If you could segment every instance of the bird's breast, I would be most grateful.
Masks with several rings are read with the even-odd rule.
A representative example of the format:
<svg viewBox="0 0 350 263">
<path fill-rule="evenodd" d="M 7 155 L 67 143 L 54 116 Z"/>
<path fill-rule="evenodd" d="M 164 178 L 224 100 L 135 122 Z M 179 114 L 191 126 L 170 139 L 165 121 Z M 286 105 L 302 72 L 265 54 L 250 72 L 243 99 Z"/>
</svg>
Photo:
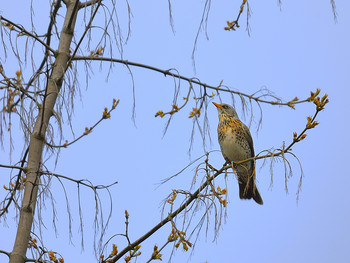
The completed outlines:
<svg viewBox="0 0 350 263">
<path fill-rule="evenodd" d="M 223 153 L 224 157 L 231 161 L 235 162 L 239 161 L 244 160 L 251 157 L 251 151 L 249 147 L 249 145 L 242 132 L 238 127 L 234 128 L 226 128 L 226 131 L 222 132 L 223 129 L 218 128 L 219 134 L 219 141 L 222 153 Z"/>
</svg>

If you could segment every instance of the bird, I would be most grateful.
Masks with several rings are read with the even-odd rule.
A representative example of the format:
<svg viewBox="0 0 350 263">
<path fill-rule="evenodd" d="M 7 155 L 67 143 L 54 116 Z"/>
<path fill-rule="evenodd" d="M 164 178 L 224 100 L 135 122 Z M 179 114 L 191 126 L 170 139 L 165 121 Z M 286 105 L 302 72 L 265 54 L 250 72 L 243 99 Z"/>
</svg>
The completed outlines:
<svg viewBox="0 0 350 263">
<path fill-rule="evenodd" d="M 235 163 L 251 158 L 255 156 L 252 137 L 249 128 L 242 122 L 240 120 L 235 109 L 231 106 L 227 104 L 218 104 L 214 102 L 212 103 L 217 107 L 219 120 L 218 127 L 218 139 L 222 154 L 226 162 L 225 164 L 231 164 L 237 177 L 239 185 L 239 195 L 240 199 L 252 199 L 258 204 L 262 205 L 263 201 L 255 183 L 255 162 L 253 160 L 239 164 Z"/>
</svg>

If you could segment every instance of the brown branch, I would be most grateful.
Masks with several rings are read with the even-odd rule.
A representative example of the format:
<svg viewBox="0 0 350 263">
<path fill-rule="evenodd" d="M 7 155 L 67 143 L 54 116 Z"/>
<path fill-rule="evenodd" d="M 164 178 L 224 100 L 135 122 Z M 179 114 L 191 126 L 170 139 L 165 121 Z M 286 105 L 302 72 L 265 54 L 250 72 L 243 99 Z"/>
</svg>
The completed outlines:
<svg viewBox="0 0 350 263">
<path fill-rule="evenodd" d="M 80 39 L 76 47 L 68 61 L 65 69 L 65 73 L 67 71 L 72 61 L 72 58 L 75 57 L 76 54 L 82 42 L 85 37 L 85 36 L 90 28 L 95 16 L 96 15 L 99 8 L 102 4 L 102 0 L 97 0 L 98 4 L 92 15 L 88 24 L 85 29 L 85 30 Z M 79 2 L 78 0 L 76 3 Z M 73 7 L 76 8 L 76 7 L 77 6 Z"/>
<path fill-rule="evenodd" d="M 80 179 L 75 179 L 62 175 L 54 173 L 53 173 L 46 171 L 41 171 L 40 174 L 44 174 L 54 176 L 58 178 L 60 178 L 68 180 L 76 183 L 79 184 L 83 185 L 92 189 L 92 190 L 96 190 L 109 188 L 114 185 L 118 183 L 117 181 L 114 182 L 106 186 L 104 185 L 94 185 L 83 182 L 88 180 Z"/>
<path fill-rule="evenodd" d="M 40 43 L 47 49 L 50 50 L 54 55 L 55 51 L 53 49 L 37 36 L 31 33 L 24 28 L 24 27 L 17 24 L 6 18 L 2 16 L 0 16 L 0 20 L 2 20 L 8 23 L 13 26 L 19 30 L 21 30 L 18 32 L 29 36 L 33 38 Z"/>
<path fill-rule="evenodd" d="M 247 3 L 248 4 L 247 0 L 243 0 L 243 1 L 240 7 L 240 10 L 235 21 L 237 24 L 238 26 L 238 22 L 240 17 L 243 12 L 245 4 Z"/>
<path fill-rule="evenodd" d="M 26 171 L 26 168 L 18 166 L 7 165 L 1 164 L 0 163 L 0 167 L 5 168 L 14 169 L 23 170 L 21 171 Z"/>
<path fill-rule="evenodd" d="M 115 262 L 117 261 L 124 255 L 138 245 L 151 236 L 162 227 L 169 222 L 180 213 L 190 204 L 199 197 L 200 194 L 203 189 L 208 186 L 210 182 L 218 176 L 224 171 L 226 167 L 223 167 L 219 170 L 213 175 L 207 178 L 207 180 L 192 194 L 190 196 L 187 201 L 182 204 L 179 208 L 170 214 L 164 219 L 144 235 L 126 247 L 120 252 L 112 259 L 111 258 L 111 262 Z"/>
<path fill-rule="evenodd" d="M 0 253 L 7 255 L 9 257 L 10 257 L 10 253 L 6 251 L 2 250 L 0 250 Z"/>
<path fill-rule="evenodd" d="M 280 152 L 268 154 L 260 156 L 257 156 L 244 160 L 234 163 L 237 165 L 254 160 L 255 161 L 259 159 L 271 158 L 282 155 L 283 159 L 285 159 L 283 154 L 287 153 L 292 154 L 295 158 L 295 156 L 291 151 L 292 146 L 304 139 L 306 136 L 306 131 L 315 127 L 315 126 L 319 123 L 315 122 L 316 117 L 320 111 L 324 109 L 324 106 L 328 103 L 327 94 L 325 94 L 321 100 L 321 104 L 318 104 L 317 101 L 320 97 L 314 98 L 314 102 L 316 106 L 316 111 L 313 117 L 307 117 L 309 118 L 308 123 L 299 135 L 294 137 L 292 142 L 286 147 L 284 147 L 284 143 L 283 142 L 283 147 L 282 149 L 278 149 L 279 151 Z M 227 165 L 225 168 L 227 169 L 231 167 L 231 165 Z M 315 123 L 314 127 L 313 125 L 309 126 L 307 125 L 312 124 Z"/>
<path fill-rule="evenodd" d="M 79 4 L 79 9 L 87 7 L 95 4 L 99 2 L 101 0 L 92 0 L 88 1 L 82 2 Z"/>
<path fill-rule="evenodd" d="M 7 198 L 8 201 L 6 205 L 4 205 L 0 214 L 0 217 L 7 213 L 9 207 L 14 199 L 15 194 L 17 189 L 19 188 L 20 179 L 22 175 L 22 171 L 23 172 L 27 173 L 27 167 L 24 167 L 25 161 L 27 157 L 29 149 L 30 148 L 27 148 L 21 161 L 21 167 L 13 167 L 2 165 L 1 166 L 6 168 L 19 169 L 19 172 L 18 172 L 15 185 L 12 190 L 9 198 Z M 4 199 L 3 203 L 5 201 Z"/>
<path fill-rule="evenodd" d="M 227 21 L 227 25 L 229 25 L 223 29 L 230 31 L 231 30 L 235 31 L 236 29 L 240 27 L 238 23 L 239 20 L 241 15 L 243 12 L 245 5 L 247 5 L 247 23 L 248 35 L 250 35 L 249 30 L 249 24 L 250 10 L 249 5 L 247 0 L 243 0 L 238 13 L 236 20 L 231 21 Z"/>
<path fill-rule="evenodd" d="M 222 87 L 221 83 L 217 86 L 209 85 L 198 80 L 193 78 L 186 77 L 182 75 L 172 73 L 171 69 L 166 70 L 158 68 L 148 65 L 130 61 L 126 60 L 112 58 L 102 57 L 78 56 L 72 57 L 71 56 L 71 60 L 98 61 L 113 62 L 123 64 L 127 66 L 131 66 L 143 68 L 158 72 L 163 74 L 166 76 L 171 76 L 179 79 L 184 80 L 190 83 L 199 85 L 205 88 L 212 89 L 218 91 L 227 92 L 245 97 L 246 97 L 257 102 L 265 103 L 273 105 L 286 106 L 292 107 L 293 104 L 298 104 L 308 102 L 308 99 L 293 101 L 285 102 L 271 101 L 262 99 L 258 97 L 237 91 L 226 89 Z"/>
<path fill-rule="evenodd" d="M 85 136 L 91 133 L 94 128 L 98 125 L 105 119 L 106 119 L 110 118 L 110 114 L 116 107 L 119 103 L 119 100 L 115 100 L 114 98 L 112 108 L 108 111 L 106 111 L 107 107 L 105 110 L 102 117 L 92 126 L 89 128 L 86 127 L 85 132 L 81 135 L 72 141 L 70 142 L 66 141 L 66 143 L 62 145 L 54 145 L 47 142 L 46 143 L 49 147 L 56 148 L 65 148 L 72 144 L 76 142 Z"/>
<path fill-rule="evenodd" d="M 286 153 L 290 153 L 291 147 L 296 143 L 301 141 L 299 140 L 305 133 L 308 128 L 305 128 L 300 134 L 297 138 L 299 139 L 297 139 L 292 141 L 286 148 L 278 149 L 280 151 L 276 153 L 274 153 L 258 156 L 253 157 L 240 161 L 233 163 L 237 165 L 241 164 L 254 160 L 264 159 L 272 157 L 277 157 Z M 232 165 L 228 165 L 224 167 L 226 168 L 230 168 L 231 166 Z M 316 112 L 313 119 L 315 118 L 318 112 Z"/>
<path fill-rule="evenodd" d="M 160 249 L 156 249 L 156 247 L 154 247 L 154 251 L 155 250 L 152 255 L 150 259 L 145 263 L 147 263 L 152 262 L 150 261 L 155 260 L 157 259 L 162 260 L 161 258 L 162 254 L 159 253 L 168 245 L 168 244 L 172 242 L 173 241 L 169 241 L 169 240 L 165 242 L 165 243 Z M 157 253 L 154 252 L 157 250 Z M 158 255 L 158 259 L 157 257 Z"/>
</svg>

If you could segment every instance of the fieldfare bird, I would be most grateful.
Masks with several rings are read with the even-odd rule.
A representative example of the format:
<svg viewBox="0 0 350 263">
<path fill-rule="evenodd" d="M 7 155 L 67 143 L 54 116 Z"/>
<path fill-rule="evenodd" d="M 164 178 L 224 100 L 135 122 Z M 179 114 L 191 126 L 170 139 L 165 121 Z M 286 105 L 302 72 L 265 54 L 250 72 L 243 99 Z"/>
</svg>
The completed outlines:
<svg viewBox="0 0 350 263">
<path fill-rule="evenodd" d="M 255 164 L 254 160 L 249 161 L 241 164 L 235 164 L 237 162 L 251 158 L 255 156 L 254 153 L 253 142 L 251 134 L 248 127 L 240 121 L 236 112 L 232 106 L 225 104 L 218 104 L 214 102 L 212 103 L 217 107 L 219 119 L 218 130 L 218 138 L 222 154 L 227 163 L 231 164 L 237 176 L 239 187 L 239 195 L 240 199 L 249 199 L 253 198 L 257 203 L 262 205 L 263 201 L 255 184 Z"/>
</svg>

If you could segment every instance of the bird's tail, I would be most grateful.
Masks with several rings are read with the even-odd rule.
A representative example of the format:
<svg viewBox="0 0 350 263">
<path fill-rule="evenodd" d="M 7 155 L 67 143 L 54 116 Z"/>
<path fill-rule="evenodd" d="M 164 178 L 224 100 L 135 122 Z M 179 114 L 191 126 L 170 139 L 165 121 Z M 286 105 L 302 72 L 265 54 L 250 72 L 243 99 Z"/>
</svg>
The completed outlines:
<svg viewBox="0 0 350 263">
<path fill-rule="evenodd" d="M 243 183 L 239 183 L 239 195 L 240 199 L 249 199 L 253 198 L 253 200 L 257 203 L 261 205 L 263 204 L 263 201 L 261 196 L 256 186 L 254 183 L 250 183 L 249 185 Z"/>
</svg>

